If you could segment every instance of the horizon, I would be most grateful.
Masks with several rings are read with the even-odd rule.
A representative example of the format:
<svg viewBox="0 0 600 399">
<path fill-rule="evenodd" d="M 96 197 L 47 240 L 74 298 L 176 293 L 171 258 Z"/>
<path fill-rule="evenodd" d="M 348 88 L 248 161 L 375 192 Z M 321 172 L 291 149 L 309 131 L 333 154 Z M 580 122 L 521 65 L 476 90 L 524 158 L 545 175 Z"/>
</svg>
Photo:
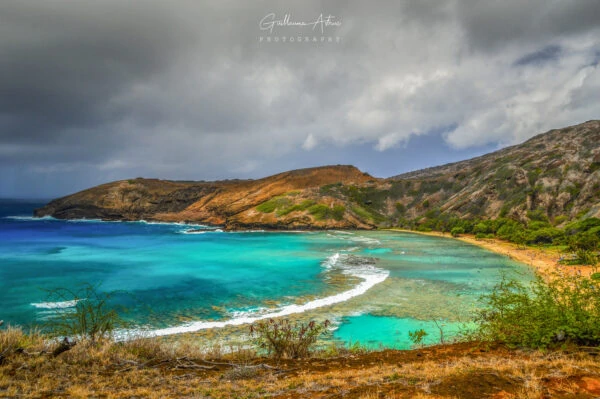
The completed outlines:
<svg viewBox="0 0 600 399">
<path fill-rule="evenodd" d="M 380 179 L 477 157 L 525 141 L 538 134 L 596 119 L 600 116 L 600 24 L 594 16 L 600 14 L 600 2 L 581 0 L 574 3 L 535 1 L 476 2 L 392 1 L 368 5 L 359 2 L 315 1 L 283 5 L 271 0 L 252 3 L 175 2 L 57 1 L 50 3 L 27 1 L 0 2 L 0 15 L 11 16 L 1 25 L 0 48 L 4 56 L 0 68 L 0 132 L 0 198 L 48 199 L 61 197 L 102 183 L 138 177 L 177 180 L 257 179 L 290 170 L 347 163 Z"/>
</svg>

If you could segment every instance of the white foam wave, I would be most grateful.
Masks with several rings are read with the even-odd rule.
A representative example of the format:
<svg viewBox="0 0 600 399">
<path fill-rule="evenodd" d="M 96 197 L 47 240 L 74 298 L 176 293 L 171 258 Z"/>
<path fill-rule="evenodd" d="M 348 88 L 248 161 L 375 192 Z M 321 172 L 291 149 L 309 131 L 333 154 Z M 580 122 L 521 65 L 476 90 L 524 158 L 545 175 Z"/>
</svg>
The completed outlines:
<svg viewBox="0 0 600 399">
<path fill-rule="evenodd" d="M 59 220 L 51 216 L 36 217 L 32 216 L 20 216 L 16 215 L 18 216 L 6 216 L 2 218 L 7 219 L 14 220 L 27 221 L 31 221 L 50 220 Z"/>
<path fill-rule="evenodd" d="M 52 302 L 31 303 L 31 307 L 32 306 L 39 309 L 61 309 L 75 307 L 79 301 L 80 300 L 68 300 L 70 301 Z"/>
<path fill-rule="evenodd" d="M 377 245 L 381 244 L 381 241 L 376 239 L 362 236 L 358 236 L 356 237 L 350 237 L 348 238 L 350 241 L 366 243 L 366 244 Z"/>
<path fill-rule="evenodd" d="M 178 233 L 184 234 L 188 234 L 192 235 L 197 234 L 204 234 L 210 231 L 208 230 L 203 230 L 189 229 L 185 229 L 183 230 L 179 230 Z"/>
<path fill-rule="evenodd" d="M 134 221 L 126 221 L 129 223 L 137 223 L 149 225 L 153 225 L 176 226 L 181 226 L 197 228 L 210 228 L 209 226 L 195 223 L 187 223 L 182 221 L 178 222 L 172 222 L 152 221 L 148 221 L 141 219 L 142 220 Z"/>
<path fill-rule="evenodd" d="M 345 256 L 335 253 L 329 257 L 322 263 L 325 268 L 340 267 L 343 272 L 347 274 L 361 279 L 363 281 L 351 289 L 338 294 L 327 297 L 314 300 L 301 305 L 295 304 L 286 305 L 278 310 L 268 313 L 257 311 L 240 313 L 235 317 L 229 320 L 221 321 L 201 321 L 193 322 L 180 326 L 165 328 L 148 332 L 148 336 L 163 336 L 189 332 L 193 332 L 205 329 L 218 328 L 248 324 L 267 319 L 287 316 L 347 301 L 352 298 L 366 293 L 369 289 L 385 280 L 389 275 L 388 271 L 380 269 L 368 264 L 362 265 L 346 265 L 339 261 Z M 121 338 L 125 339 L 128 334 L 120 333 Z"/>
</svg>

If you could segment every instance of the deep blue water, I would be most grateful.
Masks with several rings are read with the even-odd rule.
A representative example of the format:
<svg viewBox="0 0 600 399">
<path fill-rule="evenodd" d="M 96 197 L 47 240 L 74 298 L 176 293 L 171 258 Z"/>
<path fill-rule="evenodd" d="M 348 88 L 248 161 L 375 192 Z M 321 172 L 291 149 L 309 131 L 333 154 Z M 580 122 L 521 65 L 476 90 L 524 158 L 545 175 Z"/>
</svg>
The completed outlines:
<svg viewBox="0 0 600 399">
<path fill-rule="evenodd" d="M 58 288 L 78 289 L 85 283 L 98 284 L 101 291 L 118 291 L 114 300 L 130 309 L 126 316 L 136 325 L 166 333 L 204 328 L 224 323 L 280 314 L 327 311 L 340 323 L 335 338 L 401 347 L 406 347 L 406 333 L 400 339 L 397 333 L 420 325 L 433 329 L 426 321 L 436 317 L 450 324 L 459 322 L 454 315 L 473 305 L 473 298 L 488 291 L 504 272 L 523 268 L 506 258 L 454 240 L 387 232 L 223 232 L 198 226 L 133 222 L 69 221 L 31 218 L 32 210 L 42 203 L 0 201 L 0 318 L 13 324 L 29 325 L 43 322 L 53 316 L 55 303 L 50 303 L 47 290 Z"/>
</svg>

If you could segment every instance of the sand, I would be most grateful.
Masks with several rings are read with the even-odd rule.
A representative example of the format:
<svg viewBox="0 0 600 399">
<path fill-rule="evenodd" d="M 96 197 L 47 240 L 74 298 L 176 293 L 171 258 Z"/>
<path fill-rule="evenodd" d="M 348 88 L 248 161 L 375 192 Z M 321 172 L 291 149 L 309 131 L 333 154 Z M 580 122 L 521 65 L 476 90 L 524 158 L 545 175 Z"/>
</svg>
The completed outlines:
<svg viewBox="0 0 600 399">
<path fill-rule="evenodd" d="M 585 276 L 591 275 L 594 271 L 595 267 L 578 265 L 572 266 L 560 264 L 559 259 L 563 254 L 555 249 L 528 246 L 524 247 L 520 247 L 513 243 L 494 238 L 477 239 L 474 235 L 464 234 L 458 237 L 452 237 L 449 233 L 433 232 L 423 232 L 400 229 L 389 229 L 392 231 L 399 231 L 418 234 L 456 239 L 470 244 L 475 245 L 499 254 L 507 256 L 514 260 L 530 266 L 539 274 L 543 277 L 547 279 L 555 277 L 558 272 L 572 273 L 573 274 L 580 273 Z"/>
</svg>

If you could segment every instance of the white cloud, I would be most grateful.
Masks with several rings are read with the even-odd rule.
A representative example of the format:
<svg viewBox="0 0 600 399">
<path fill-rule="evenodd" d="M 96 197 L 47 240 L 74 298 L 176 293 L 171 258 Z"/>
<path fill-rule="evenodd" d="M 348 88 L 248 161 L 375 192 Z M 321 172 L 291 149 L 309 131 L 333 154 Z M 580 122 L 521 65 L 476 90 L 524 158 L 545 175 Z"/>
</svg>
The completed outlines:
<svg viewBox="0 0 600 399">
<path fill-rule="evenodd" d="M 308 151 L 311 150 L 316 147 L 318 143 L 313 134 L 312 133 L 308 135 L 302 146 L 302 148 Z"/>
</svg>

